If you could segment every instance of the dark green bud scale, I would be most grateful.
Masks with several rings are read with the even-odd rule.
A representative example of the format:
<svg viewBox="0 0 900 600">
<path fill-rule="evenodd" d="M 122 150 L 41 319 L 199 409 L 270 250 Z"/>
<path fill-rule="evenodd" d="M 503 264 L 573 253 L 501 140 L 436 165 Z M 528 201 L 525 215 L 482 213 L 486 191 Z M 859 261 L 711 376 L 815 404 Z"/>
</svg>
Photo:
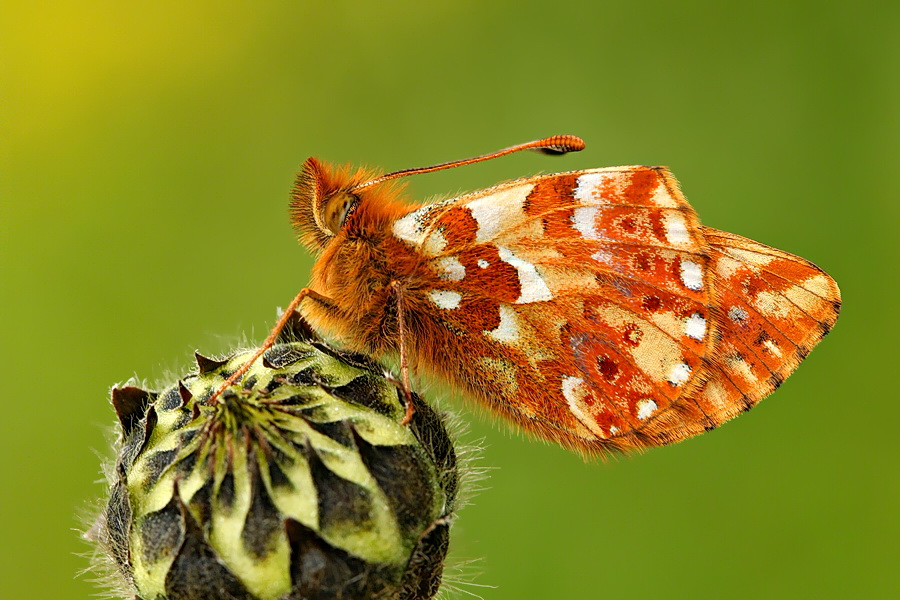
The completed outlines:
<svg viewBox="0 0 900 600">
<path fill-rule="evenodd" d="M 241 387 L 225 391 L 213 405 L 206 400 L 252 353 L 239 354 L 224 362 L 197 356 L 198 370 L 160 394 L 129 387 L 113 390 L 113 402 L 123 431 L 109 501 L 94 533 L 141 600 L 209 600 L 416 599 L 433 597 L 440 583 L 457 483 L 455 453 L 439 415 L 415 397 L 415 417 L 407 427 L 400 424 L 405 411 L 402 395 L 379 367 L 360 357 L 338 353 L 318 341 L 297 320 L 291 330 L 294 337 L 273 347 L 244 376 Z"/>
</svg>

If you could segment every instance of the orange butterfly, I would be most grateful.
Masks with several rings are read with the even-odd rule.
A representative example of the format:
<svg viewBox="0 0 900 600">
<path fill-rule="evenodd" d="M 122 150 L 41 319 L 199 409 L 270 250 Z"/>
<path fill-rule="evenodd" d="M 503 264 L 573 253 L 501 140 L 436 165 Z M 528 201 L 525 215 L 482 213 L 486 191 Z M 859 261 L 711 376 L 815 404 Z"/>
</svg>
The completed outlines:
<svg viewBox="0 0 900 600">
<path fill-rule="evenodd" d="M 590 455 L 673 443 L 711 429 L 751 407 L 777 388 L 836 322 L 841 298 L 835 281 L 810 262 L 741 237 L 702 226 L 669 170 L 659 167 L 614 167 L 535 176 L 430 204 L 405 204 L 390 181 L 399 177 L 475 163 L 525 149 L 562 153 L 584 149 L 583 141 L 573 136 L 556 136 L 476 158 L 374 177 L 366 172 L 331 168 L 312 158 L 306 161 L 294 187 L 290 215 L 302 241 L 318 254 L 310 286 L 299 293 L 257 355 L 269 348 L 289 317 L 298 307 L 313 326 L 337 336 L 351 349 L 380 356 L 399 353 L 405 389 L 408 395 L 408 365 L 432 371 L 497 413 L 541 437 Z M 242 376 L 238 371 L 222 389 Z"/>
</svg>

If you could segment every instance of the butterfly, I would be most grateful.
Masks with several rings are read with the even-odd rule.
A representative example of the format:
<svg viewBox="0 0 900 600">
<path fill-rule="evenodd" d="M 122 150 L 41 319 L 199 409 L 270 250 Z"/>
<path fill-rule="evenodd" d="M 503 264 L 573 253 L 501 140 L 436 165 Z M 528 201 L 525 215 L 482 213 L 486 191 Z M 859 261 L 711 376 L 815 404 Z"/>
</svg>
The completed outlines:
<svg viewBox="0 0 900 600">
<path fill-rule="evenodd" d="M 379 176 L 347 167 L 332 168 L 312 157 L 305 162 L 293 188 L 290 215 L 301 242 L 317 254 L 310 285 L 298 294 L 256 356 L 261 356 L 297 308 L 315 329 L 340 339 L 349 349 L 376 356 L 399 355 L 404 389 L 409 393 L 408 368 L 432 372 L 478 403 L 541 438 L 590 456 L 671 444 L 709 430 L 746 411 L 776 389 L 833 326 L 840 310 L 840 291 L 834 280 L 811 262 L 742 237 L 703 226 L 667 168 L 636 166 L 591 169 L 533 176 L 432 203 L 406 203 L 394 179 L 475 163 L 526 149 L 561 154 L 585 148 L 576 136 L 555 136 L 470 159 Z M 241 377 L 238 371 L 223 388 Z"/>
</svg>

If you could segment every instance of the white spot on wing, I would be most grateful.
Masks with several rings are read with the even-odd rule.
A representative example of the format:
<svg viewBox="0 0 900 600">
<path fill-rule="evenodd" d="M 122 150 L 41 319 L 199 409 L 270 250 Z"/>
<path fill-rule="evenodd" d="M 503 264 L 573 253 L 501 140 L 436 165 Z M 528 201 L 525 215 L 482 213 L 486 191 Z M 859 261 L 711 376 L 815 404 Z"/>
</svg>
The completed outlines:
<svg viewBox="0 0 900 600">
<path fill-rule="evenodd" d="M 595 222 L 595 218 L 598 211 L 597 207 L 581 207 L 576 208 L 571 218 L 573 228 L 578 231 L 582 238 L 588 240 L 595 240 L 599 239 L 599 234 L 594 230 Z"/>
<path fill-rule="evenodd" d="M 675 386 L 683 384 L 690 377 L 691 367 L 685 363 L 679 363 L 672 367 L 667 378 L 668 382 Z"/>
<path fill-rule="evenodd" d="M 447 245 L 447 241 L 440 228 L 437 228 L 425 239 L 422 248 L 423 255 L 432 256 L 437 256 L 443 253 Z"/>
<path fill-rule="evenodd" d="M 392 230 L 395 236 L 401 240 L 415 246 L 421 245 L 428 227 L 436 216 L 441 213 L 441 209 L 454 202 L 455 198 L 450 198 L 431 204 L 425 205 L 395 221 Z M 435 242 L 433 247 L 430 239 L 427 245 L 431 248 L 441 244 L 441 240 Z"/>
<path fill-rule="evenodd" d="M 582 410 L 582 400 L 586 394 L 583 384 L 584 384 L 584 379 L 572 376 L 563 376 L 561 382 L 561 391 L 568 404 L 569 408 L 579 421 L 591 431 L 600 437 L 605 438 L 606 436 L 594 419 L 593 419 Z"/>
<path fill-rule="evenodd" d="M 690 260 L 682 259 L 680 265 L 681 280 L 686 287 L 691 290 L 698 291 L 702 289 L 703 285 L 703 273 L 700 265 Z"/>
<path fill-rule="evenodd" d="M 429 205 L 412 212 L 394 222 L 392 230 L 395 236 L 404 241 L 416 245 L 420 244 L 424 235 L 426 227 L 425 220 L 426 216 L 433 208 Z"/>
<path fill-rule="evenodd" d="M 720 381 L 714 379 L 707 382 L 703 389 L 703 395 L 707 402 L 711 404 L 719 410 L 727 410 L 730 405 L 729 394 L 725 387 Z"/>
<path fill-rule="evenodd" d="M 813 313 L 821 308 L 823 297 L 818 296 L 814 293 L 797 285 L 793 285 L 782 292 L 790 301 L 803 311 L 809 313 Z"/>
<path fill-rule="evenodd" d="M 606 177 L 605 173 L 588 173 L 578 177 L 577 184 L 574 194 L 575 199 L 582 203 L 589 204 L 596 204 L 595 193 L 600 187 Z"/>
<path fill-rule="evenodd" d="M 714 264 L 715 271 L 724 278 L 731 278 L 738 270 L 744 266 L 744 264 L 734 259 L 723 254 L 718 257 Z"/>
<path fill-rule="evenodd" d="M 754 306 L 762 313 L 768 316 L 784 318 L 789 316 L 795 309 L 794 305 L 780 293 L 767 291 L 763 291 L 758 293 L 756 297 L 753 301 Z"/>
<path fill-rule="evenodd" d="M 645 420 L 651 416 L 657 410 L 658 406 L 652 399 L 643 399 L 637 403 L 638 412 L 637 416 L 639 420 Z"/>
<path fill-rule="evenodd" d="M 702 341 L 705 335 L 707 324 L 705 318 L 697 313 L 695 313 L 686 319 L 685 324 L 685 335 L 698 341 Z"/>
<path fill-rule="evenodd" d="M 679 212 L 671 211 L 666 214 L 664 221 L 665 225 L 665 233 L 667 241 L 674 245 L 683 245 L 690 243 L 690 237 L 687 228 L 687 224 L 683 215 Z"/>
<path fill-rule="evenodd" d="M 465 267 L 456 256 L 446 256 L 435 261 L 438 271 L 438 275 L 441 279 L 449 281 L 461 281 L 465 276 Z"/>
<path fill-rule="evenodd" d="M 525 199 L 534 187 L 534 184 L 523 184 L 473 200 L 465 205 L 470 211 L 479 226 L 476 235 L 476 243 L 483 243 L 492 240 L 500 231 L 521 220 L 524 213 L 523 208 Z"/>
<path fill-rule="evenodd" d="M 671 194 L 666 185 L 661 185 L 662 181 L 659 181 L 651 197 L 651 201 L 657 206 L 669 208 L 674 208 L 678 206 L 678 204 L 675 199 Z"/>
<path fill-rule="evenodd" d="M 824 274 L 819 274 L 807 279 L 802 283 L 802 287 L 815 294 L 824 298 L 828 298 L 835 294 L 836 288 L 833 280 Z"/>
<path fill-rule="evenodd" d="M 579 400 L 581 394 L 576 394 L 576 393 L 585 381 L 583 379 L 572 376 L 563 376 L 561 384 L 561 388 L 564 398 L 571 404 Z"/>
<path fill-rule="evenodd" d="M 455 309 L 459 307 L 461 300 L 461 294 L 453 291 L 435 290 L 429 293 L 432 301 L 440 308 L 447 310 Z"/>
<path fill-rule="evenodd" d="M 552 300 L 552 295 L 546 283 L 537 271 L 534 265 L 515 256 L 508 248 L 501 246 L 497 246 L 498 252 L 500 259 L 517 269 L 520 286 L 520 297 L 516 300 L 516 304 L 520 304 Z"/>
<path fill-rule="evenodd" d="M 489 261 L 482 259 L 477 260 L 477 264 L 481 269 L 485 269 L 489 267 L 490 265 Z"/>
<path fill-rule="evenodd" d="M 499 312 L 500 322 L 497 328 L 493 330 L 483 332 L 488 336 L 498 341 L 506 343 L 513 343 L 517 341 L 519 336 L 519 329 L 515 312 L 513 308 L 507 304 L 499 304 Z"/>
</svg>

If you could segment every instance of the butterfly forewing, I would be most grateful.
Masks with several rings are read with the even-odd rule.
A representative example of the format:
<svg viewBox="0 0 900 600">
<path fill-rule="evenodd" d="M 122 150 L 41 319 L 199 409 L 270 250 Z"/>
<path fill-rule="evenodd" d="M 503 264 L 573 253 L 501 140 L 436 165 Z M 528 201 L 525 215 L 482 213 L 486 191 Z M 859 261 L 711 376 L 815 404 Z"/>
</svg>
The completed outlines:
<svg viewBox="0 0 900 600">
<path fill-rule="evenodd" d="M 431 365 L 499 411 L 559 441 L 559 428 L 577 431 L 584 443 L 629 444 L 616 439 L 631 435 L 699 386 L 703 369 L 711 350 L 714 328 L 710 313 L 712 275 L 708 271 L 709 251 L 697 218 L 668 172 L 660 168 L 624 167 L 532 177 L 422 208 L 397 221 L 393 232 L 421 252 L 425 292 L 437 318 L 449 327 L 436 327 L 438 347 L 451 348 L 461 343 L 473 358 L 469 364 Z M 703 420 L 706 416 L 694 400 L 687 400 Z"/>
</svg>

